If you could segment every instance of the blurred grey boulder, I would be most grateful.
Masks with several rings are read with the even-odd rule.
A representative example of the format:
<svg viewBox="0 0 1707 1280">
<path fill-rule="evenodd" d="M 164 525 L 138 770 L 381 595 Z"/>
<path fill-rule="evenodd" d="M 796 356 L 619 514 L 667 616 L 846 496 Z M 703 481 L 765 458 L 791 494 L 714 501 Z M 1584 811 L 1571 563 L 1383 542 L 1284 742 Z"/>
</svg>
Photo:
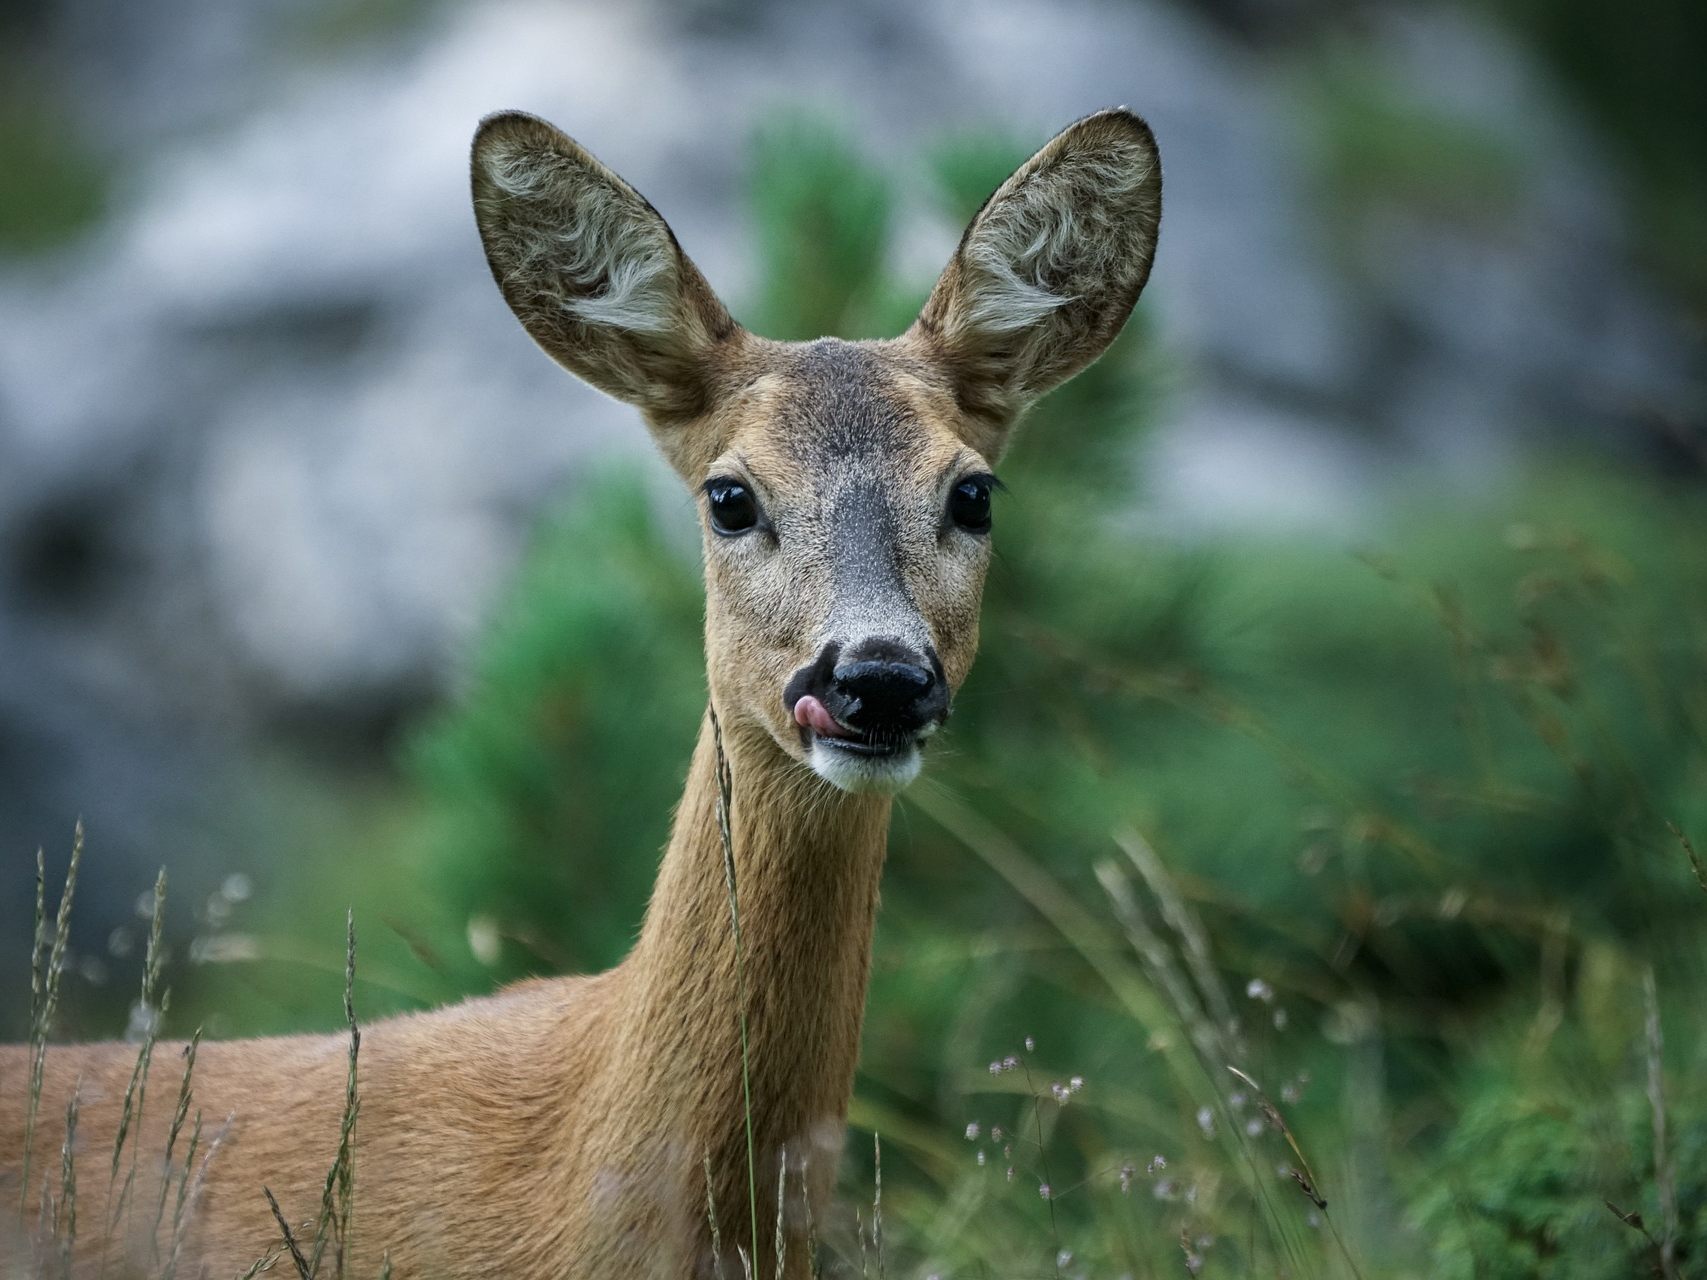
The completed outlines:
<svg viewBox="0 0 1707 1280">
<path fill-rule="evenodd" d="M 737 310 L 751 279 L 741 211 L 744 140 L 765 111 L 802 104 L 833 114 L 895 175 L 915 179 L 922 147 L 957 129 L 997 127 L 1028 143 L 1099 105 L 1130 103 L 1156 126 L 1167 165 L 1167 214 L 1149 309 L 1180 386 L 1153 440 L 1143 509 L 1150 527 L 1197 531 L 1230 521 L 1352 528 L 1416 465 L 1484 476 L 1522 432 L 1569 426 L 1610 435 L 1640 414 L 1688 404 L 1690 357 L 1679 325 L 1635 272 L 1613 190 L 1618 174 L 1518 49 L 1459 9 L 1417 9 L 1364 33 L 1383 92 L 1469 126 L 1522 160 L 1509 203 L 1482 219 L 1372 200 L 1349 217 L 1324 210 L 1319 117 L 1306 84 L 1310 60 L 1280 60 L 1165 0 L 984 0 L 958 5 L 866 0 L 830 7 L 560 3 L 419 6 L 417 21 L 333 51 L 280 38 L 319 11 L 307 0 L 246 7 L 182 0 L 103 26 L 108 6 L 75 0 L 42 21 L 39 53 L 79 89 L 83 127 L 125 157 L 107 220 L 66 249 L 0 270 L 0 697 L 13 708 L 0 732 L 0 782 L 35 798 L 0 820 L 6 850 L 62 841 L 71 815 L 113 787 L 112 753 L 128 754 L 129 795 L 163 794 L 181 765 L 155 749 L 161 725 L 197 726 L 173 741 L 245 744 L 231 758 L 285 730 L 365 736 L 441 692 L 538 518 L 599 452 L 646 453 L 634 416 L 560 373 L 532 348 L 491 289 L 466 205 L 465 146 L 483 112 L 518 105 L 560 122 L 647 192 Z M 946 258 L 957 230 L 930 217 L 921 198 L 905 213 L 904 259 L 926 271 Z M 19 771 L 20 725 L 77 747 Z"/>
</svg>

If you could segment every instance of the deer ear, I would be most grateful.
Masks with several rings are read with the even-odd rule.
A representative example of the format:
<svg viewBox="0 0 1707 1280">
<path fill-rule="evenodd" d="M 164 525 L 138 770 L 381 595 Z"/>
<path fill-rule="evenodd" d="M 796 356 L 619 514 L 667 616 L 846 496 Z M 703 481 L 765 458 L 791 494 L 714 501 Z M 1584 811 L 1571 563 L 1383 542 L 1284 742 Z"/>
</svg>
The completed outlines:
<svg viewBox="0 0 1707 1280">
<path fill-rule="evenodd" d="M 949 370 L 962 405 L 984 439 L 973 443 L 998 452 L 1013 421 L 1036 399 L 1092 362 L 1119 333 L 1151 271 L 1161 212 L 1161 168 L 1152 132 L 1142 120 L 1121 108 L 1086 117 L 1061 132 L 1005 181 L 974 217 L 914 326 L 913 336 L 926 342 Z"/>
<path fill-rule="evenodd" d="M 714 348 L 740 330 L 682 249 L 664 220 L 640 194 L 560 130 L 534 116 L 509 111 L 484 119 L 475 136 L 472 154 L 473 206 L 489 265 L 503 297 L 531 336 L 555 361 L 600 390 L 640 407 L 656 425 L 679 421 L 702 411 L 711 393 Z"/>
</svg>

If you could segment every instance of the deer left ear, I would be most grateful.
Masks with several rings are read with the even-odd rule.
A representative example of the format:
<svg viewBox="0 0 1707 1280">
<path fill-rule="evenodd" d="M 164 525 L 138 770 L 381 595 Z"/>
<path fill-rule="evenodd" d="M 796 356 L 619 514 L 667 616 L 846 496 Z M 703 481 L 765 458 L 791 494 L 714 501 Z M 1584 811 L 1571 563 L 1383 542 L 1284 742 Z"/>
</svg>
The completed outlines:
<svg viewBox="0 0 1707 1280">
<path fill-rule="evenodd" d="M 738 327 L 678 243 L 664 220 L 637 191 L 556 127 L 524 113 L 506 112 L 483 120 L 473 144 L 472 180 L 475 215 L 492 273 L 511 309 L 540 346 L 561 365 L 604 392 L 643 409 L 669 454 L 675 441 L 664 429 L 701 411 L 710 396 L 719 344 L 738 334 Z"/>
<path fill-rule="evenodd" d="M 998 453 L 1014 420 L 1041 395 L 1077 373 L 1099 356 L 1123 327 L 1151 270 L 1161 214 L 1161 167 L 1153 135 L 1145 122 L 1122 108 L 1093 114 L 1062 131 L 1004 182 L 973 219 L 909 335 L 927 344 L 948 370 L 976 435 L 973 444 L 988 456 Z"/>
</svg>

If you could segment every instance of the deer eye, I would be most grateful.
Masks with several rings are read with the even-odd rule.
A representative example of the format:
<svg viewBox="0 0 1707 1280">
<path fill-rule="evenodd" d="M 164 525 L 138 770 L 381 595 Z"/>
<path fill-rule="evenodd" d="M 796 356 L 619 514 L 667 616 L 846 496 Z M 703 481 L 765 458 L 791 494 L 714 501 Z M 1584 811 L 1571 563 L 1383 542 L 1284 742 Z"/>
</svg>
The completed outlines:
<svg viewBox="0 0 1707 1280">
<path fill-rule="evenodd" d="M 757 525 L 759 517 L 758 506 L 751 492 L 744 484 L 732 479 L 713 479 L 705 487 L 713 530 L 721 535 L 731 536 L 746 532 Z"/>
<path fill-rule="evenodd" d="M 969 532 L 981 534 L 989 531 L 992 525 L 991 508 L 991 494 L 995 481 L 993 476 L 978 475 L 964 478 L 951 491 L 948 502 L 948 516 L 955 524 Z"/>
</svg>

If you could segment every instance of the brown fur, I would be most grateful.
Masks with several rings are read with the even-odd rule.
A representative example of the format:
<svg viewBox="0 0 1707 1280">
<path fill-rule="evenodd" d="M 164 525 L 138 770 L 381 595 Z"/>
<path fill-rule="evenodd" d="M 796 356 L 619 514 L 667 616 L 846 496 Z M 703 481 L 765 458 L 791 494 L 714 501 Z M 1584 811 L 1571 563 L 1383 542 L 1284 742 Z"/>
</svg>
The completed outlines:
<svg viewBox="0 0 1707 1280">
<path fill-rule="evenodd" d="M 777 344 L 739 329 L 646 201 L 570 139 L 530 116 L 495 116 L 476 137 L 473 198 L 490 262 L 504 297 L 546 352 L 588 381 L 641 407 L 666 457 L 692 487 L 714 474 L 735 475 L 760 497 L 772 532 L 733 539 L 706 532 L 708 680 L 733 781 L 732 828 L 742 919 L 761 1239 L 751 1240 L 735 952 L 716 809 L 716 747 L 706 719 L 639 941 L 621 966 L 597 977 L 532 980 L 486 998 L 364 1029 L 351 1274 L 373 1276 L 388 1253 L 397 1276 L 707 1276 L 712 1266 L 705 1184 L 707 1160 L 729 1274 L 737 1244 L 770 1276 L 779 1157 L 790 1162 L 788 1274 L 806 1274 L 805 1194 L 821 1221 L 834 1177 L 858 1049 L 890 796 L 841 790 L 815 773 L 781 692 L 791 673 L 814 660 L 832 626 L 916 628 L 939 655 L 952 688 L 972 663 L 988 540 L 947 526 L 942 505 L 956 479 L 993 465 L 1022 407 L 1094 358 L 1118 331 L 1147 275 L 1159 210 L 1159 171 L 1148 129 L 1126 112 L 1103 112 L 1063 132 L 1004 185 L 973 222 L 914 330 L 893 342 Z M 261 1187 L 270 1187 L 293 1222 L 312 1220 L 338 1139 L 348 1047 L 340 1035 L 204 1044 L 194 1071 L 194 1103 L 216 1143 L 180 1273 L 238 1273 L 278 1242 Z M 51 1049 L 31 1174 L 56 1179 L 67 1101 L 78 1095 L 83 1241 L 99 1241 L 110 1148 L 135 1049 L 113 1043 Z M 110 1256 L 148 1266 L 153 1206 L 181 1045 L 160 1045 L 140 1131 L 141 1207 Z M 27 1054 L 0 1048 L 0 1213 L 19 1200 Z M 20 1250 L 0 1232 L 0 1265 Z M 98 1251 L 85 1247 L 80 1263 L 93 1275 Z"/>
</svg>

